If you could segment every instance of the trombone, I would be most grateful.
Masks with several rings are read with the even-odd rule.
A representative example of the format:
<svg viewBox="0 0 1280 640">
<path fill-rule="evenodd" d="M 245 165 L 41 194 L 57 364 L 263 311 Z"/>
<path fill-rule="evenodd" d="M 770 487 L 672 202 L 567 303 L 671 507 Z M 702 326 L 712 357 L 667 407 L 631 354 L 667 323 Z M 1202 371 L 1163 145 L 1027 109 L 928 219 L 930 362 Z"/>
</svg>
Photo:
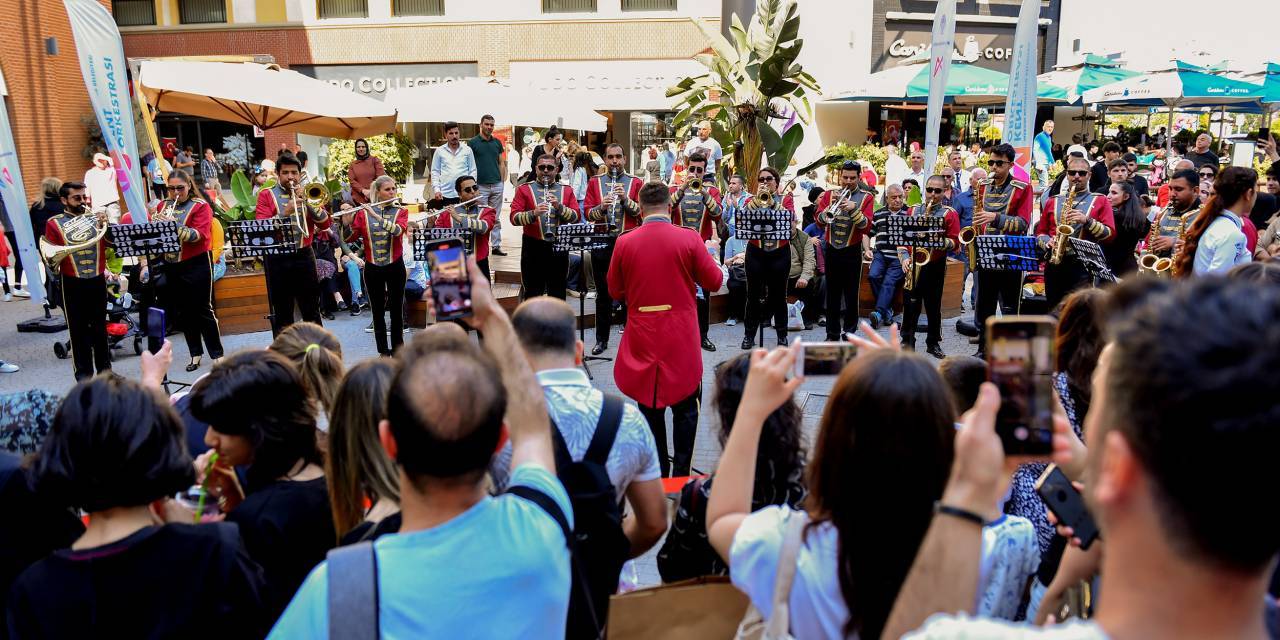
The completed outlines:
<svg viewBox="0 0 1280 640">
<path fill-rule="evenodd" d="M 299 207 L 298 192 L 302 193 L 305 204 L 314 208 L 323 207 L 330 199 L 331 195 L 327 187 L 318 180 L 312 180 L 304 170 L 299 181 L 300 185 L 296 183 L 290 190 L 290 196 L 294 211 L 291 217 L 292 222 L 303 240 L 310 236 L 307 224 L 305 207 Z"/>
</svg>

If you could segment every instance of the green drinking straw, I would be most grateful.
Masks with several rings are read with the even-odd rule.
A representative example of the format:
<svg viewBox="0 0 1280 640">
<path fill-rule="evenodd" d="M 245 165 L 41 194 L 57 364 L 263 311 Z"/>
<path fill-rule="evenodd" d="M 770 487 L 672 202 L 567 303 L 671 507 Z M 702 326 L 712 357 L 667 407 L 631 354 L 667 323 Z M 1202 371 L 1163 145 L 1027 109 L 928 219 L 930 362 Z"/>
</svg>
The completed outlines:
<svg viewBox="0 0 1280 640">
<path fill-rule="evenodd" d="M 194 524 L 199 524 L 201 520 L 202 515 L 208 493 L 208 484 L 211 472 L 218 459 L 218 453 L 214 451 L 205 470 L 205 478 L 201 485 L 202 492 L 198 500 L 196 512 L 194 518 Z"/>
</svg>

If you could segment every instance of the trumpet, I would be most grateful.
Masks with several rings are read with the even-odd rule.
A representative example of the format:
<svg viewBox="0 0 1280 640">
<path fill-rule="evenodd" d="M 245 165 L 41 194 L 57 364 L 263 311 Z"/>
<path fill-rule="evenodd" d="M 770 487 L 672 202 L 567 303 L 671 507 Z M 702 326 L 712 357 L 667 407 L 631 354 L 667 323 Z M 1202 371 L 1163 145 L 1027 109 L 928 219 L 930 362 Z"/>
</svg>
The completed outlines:
<svg viewBox="0 0 1280 640">
<path fill-rule="evenodd" d="M 762 186 L 749 202 L 748 205 L 754 208 L 760 209 L 772 207 L 773 203 L 773 195 L 768 189 Z"/>
<path fill-rule="evenodd" d="M 158 211 L 152 219 L 155 222 L 161 222 L 174 221 L 176 218 L 176 202 L 177 198 L 176 197 L 171 200 L 163 201 L 166 205 Z"/>
<path fill-rule="evenodd" d="M 64 236 L 71 244 L 59 245 L 50 242 L 43 236 L 39 238 L 39 252 L 41 257 L 50 268 L 56 271 L 59 263 L 76 252 L 95 245 L 105 236 L 110 226 L 106 223 L 99 224 L 93 215 L 81 215 L 68 222 L 62 229 Z M 87 235 L 94 232 L 92 236 Z M 86 239 L 76 241 L 81 238 Z"/>
<path fill-rule="evenodd" d="M 848 189 L 842 189 L 839 194 L 837 199 L 832 202 L 826 209 L 819 213 L 818 218 L 825 224 L 829 224 L 832 219 L 840 213 L 840 208 L 849 198 L 851 194 Z"/>
<path fill-rule="evenodd" d="M 686 181 L 685 186 L 686 190 L 695 194 L 701 194 L 703 187 L 703 183 L 701 179 L 697 178 L 691 178 Z"/>
</svg>

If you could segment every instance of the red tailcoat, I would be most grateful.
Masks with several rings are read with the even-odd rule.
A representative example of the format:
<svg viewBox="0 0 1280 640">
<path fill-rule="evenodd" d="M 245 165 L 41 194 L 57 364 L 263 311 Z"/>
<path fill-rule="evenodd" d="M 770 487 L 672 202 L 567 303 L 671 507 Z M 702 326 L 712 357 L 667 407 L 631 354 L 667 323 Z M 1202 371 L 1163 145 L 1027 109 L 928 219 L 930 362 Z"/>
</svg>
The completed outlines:
<svg viewBox="0 0 1280 640">
<path fill-rule="evenodd" d="M 354 214 L 346 241 L 351 242 L 358 238 L 363 240 L 364 260 L 370 264 L 377 264 L 374 258 L 375 247 L 370 226 L 371 219 L 367 215 L 369 209 L 365 208 Z M 394 215 L 393 222 L 399 229 L 399 233 L 394 233 L 389 242 L 391 254 L 389 264 L 401 259 L 403 252 L 403 238 L 408 228 L 408 213 L 407 209 L 395 207 L 379 207 L 383 209 L 374 214 L 385 217 Z"/>
<path fill-rule="evenodd" d="M 626 302 L 628 309 L 627 324 L 615 363 L 614 376 L 619 389 L 642 406 L 657 408 L 668 407 L 690 396 L 702 381 L 702 359 L 695 301 L 695 283 L 708 292 L 718 291 L 722 283 L 722 271 L 711 257 L 697 232 L 660 220 L 652 220 L 618 238 L 608 274 L 608 286 L 613 299 Z"/>
<path fill-rule="evenodd" d="M 608 207 L 602 207 L 603 196 L 607 191 L 611 179 L 607 174 L 594 176 L 589 180 L 582 204 L 581 210 L 585 213 L 588 220 L 595 222 L 607 222 Z M 640 178 L 625 173 L 619 177 L 619 182 L 625 181 L 629 184 L 625 188 L 627 200 L 631 203 L 630 207 L 634 212 L 623 209 L 622 226 L 617 233 L 628 231 L 639 226 L 641 221 L 640 211 L 638 205 L 639 192 L 644 182 Z"/>
<path fill-rule="evenodd" d="M 867 226 L 862 229 L 855 229 L 850 235 L 849 246 L 860 246 L 863 236 L 872 228 L 875 206 L 875 195 L 864 192 L 859 192 L 862 199 L 861 211 L 867 222 Z M 825 232 L 827 226 L 816 213 L 825 211 L 831 206 L 833 199 L 839 196 L 840 189 L 823 191 L 816 203 L 814 221 L 824 233 L 824 244 L 831 244 L 828 236 Z"/>
<path fill-rule="evenodd" d="M 1099 222 L 1103 228 L 1101 233 L 1095 233 L 1087 227 L 1080 232 L 1079 237 L 1099 243 L 1110 243 L 1114 238 L 1115 226 L 1113 208 L 1105 194 L 1085 193 L 1078 196 L 1070 208 L 1065 203 L 1068 188 L 1064 185 L 1063 192 L 1051 198 L 1042 212 L 1034 232 L 1042 244 L 1050 240 L 1057 232 L 1059 214 L 1063 215 L 1072 208 L 1078 208 L 1085 205 L 1086 199 L 1091 201 L 1088 205 L 1087 218 Z"/>
<path fill-rule="evenodd" d="M 959 239 L 960 224 L 958 212 L 949 206 L 941 205 L 942 214 L 945 220 L 943 229 L 945 238 L 949 241 L 949 246 L 944 250 L 935 249 L 930 251 L 930 261 L 944 261 L 947 254 L 960 246 Z M 925 203 L 908 207 L 908 215 L 924 215 Z M 931 215 L 939 215 L 939 211 L 935 210 Z"/>
<path fill-rule="evenodd" d="M 523 235 L 538 239 L 544 239 L 541 226 L 533 213 L 539 204 L 533 190 L 532 183 L 527 182 L 517 186 L 510 208 L 510 220 L 514 225 L 523 227 Z M 567 185 L 554 185 L 553 188 L 558 187 L 558 193 L 561 204 L 566 208 L 564 217 L 560 219 L 560 223 L 574 223 L 580 221 L 579 212 L 579 204 L 575 197 L 571 188 Z"/>
<path fill-rule="evenodd" d="M 497 213 L 492 207 L 484 207 L 479 210 L 478 219 L 486 225 L 484 231 L 473 230 L 473 247 L 468 247 L 477 261 L 489 258 L 490 249 L 489 245 L 491 232 L 497 224 Z M 455 226 L 451 208 L 446 208 L 437 218 L 434 227 L 439 228 L 451 228 Z M 469 211 L 461 211 L 465 215 L 470 215 Z M 461 221 L 457 226 L 462 227 Z"/>
</svg>

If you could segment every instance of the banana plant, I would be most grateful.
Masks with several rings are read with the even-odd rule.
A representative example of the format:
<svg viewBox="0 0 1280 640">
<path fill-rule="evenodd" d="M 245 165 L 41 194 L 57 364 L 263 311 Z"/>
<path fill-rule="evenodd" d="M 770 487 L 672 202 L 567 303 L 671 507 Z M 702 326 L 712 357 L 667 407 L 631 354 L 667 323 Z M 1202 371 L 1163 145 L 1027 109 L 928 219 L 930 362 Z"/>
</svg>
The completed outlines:
<svg viewBox="0 0 1280 640">
<path fill-rule="evenodd" d="M 256 198 L 257 194 L 243 169 L 238 169 L 231 176 L 231 190 L 235 203 L 224 209 L 219 207 L 215 208 L 215 214 L 225 223 L 243 220 L 249 220 L 255 218 Z"/>
<path fill-rule="evenodd" d="M 803 126 L 813 117 L 809 96 L 821 93 L 817 81 L 796 62 L 804 41 L 799 38 L 799 18 L 796 0 L 760 0 L 749 26 L 745 28 L 736 14 L 731 17 L 731 42 L 703 20 L 694 21 L 710 44 L 712 53 L 697 54 L 694 58 L 708 70 L 702 75 L 686 78 L 666 90 L 666 96 L 674 99 L 677 112 L 674 123 L 681 138 L 696 123 L 705 120 L 712 122 L 713 135 L 725 151 L 728 169 L 743 174 L 754 192 L 762 158 L 767 155 L 771 165 L 784 172 L 804 137 Z M 770 119 L 784 119 L 783 110 L 788 107 L 794 111 L 799 121 L 781 134 L 770 124 Z"/>
</svg>

